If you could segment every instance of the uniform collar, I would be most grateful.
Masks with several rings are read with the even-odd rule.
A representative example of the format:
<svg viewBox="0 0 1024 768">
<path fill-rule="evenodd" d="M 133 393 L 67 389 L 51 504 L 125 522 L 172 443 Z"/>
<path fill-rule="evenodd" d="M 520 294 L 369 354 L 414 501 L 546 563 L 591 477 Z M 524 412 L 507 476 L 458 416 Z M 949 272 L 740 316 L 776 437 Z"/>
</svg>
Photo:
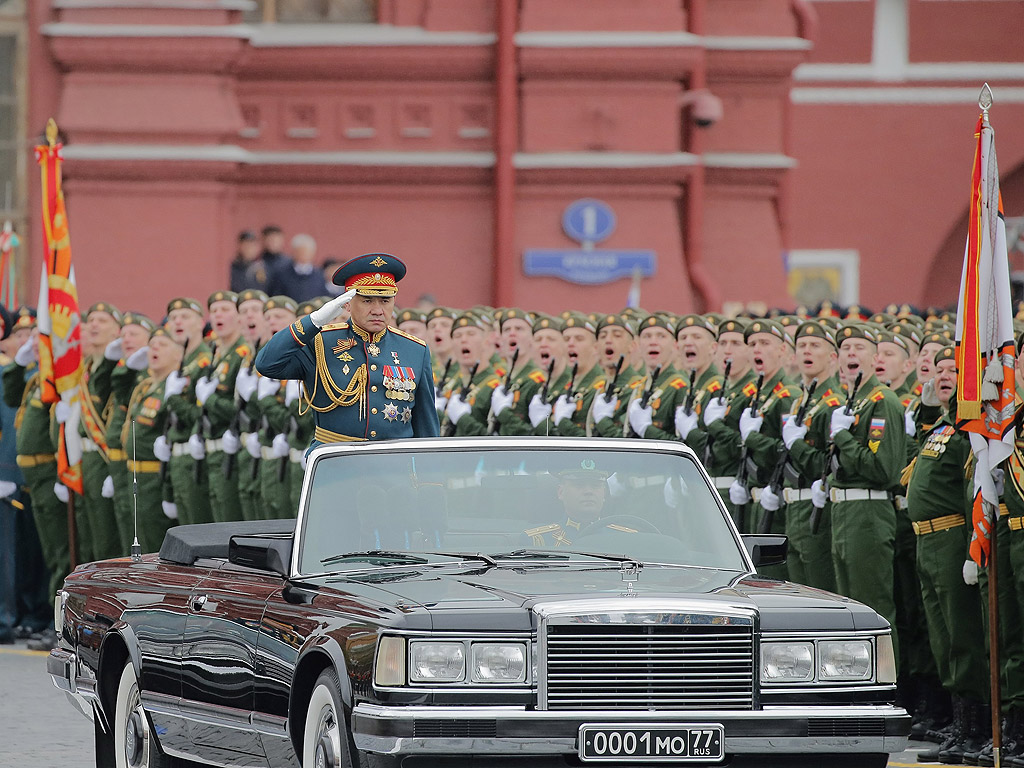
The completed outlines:
<svg viewBox="0 0 1024 768">
<path fill-rule="evenodd" d="M 388 330 L 387 326 L 382 330 L 372 335 L 372 339 L 370 333 L 362 329 L 350 321 L 350 327 L 355 334 L 365 342 L 375 343 L 381 340 Z"/>
</svg>

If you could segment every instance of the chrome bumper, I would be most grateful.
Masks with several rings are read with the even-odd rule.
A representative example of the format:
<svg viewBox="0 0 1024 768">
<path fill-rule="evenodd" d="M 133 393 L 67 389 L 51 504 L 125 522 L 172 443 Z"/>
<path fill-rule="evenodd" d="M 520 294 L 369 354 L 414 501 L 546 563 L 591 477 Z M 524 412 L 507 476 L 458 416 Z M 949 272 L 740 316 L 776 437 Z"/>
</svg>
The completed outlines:
<svg viewBox="0 0 1024 768">
<path fill-rule="evenodd" d="M 70 703 L 90 720 L 94 719 L 93 707 L 94 693 L 79 690 L 76 683 L 77 675 L 77 657 L 73 651 L 58 647 L 52 650 L 47 658 L 47 672 L 51 677 L 54 686 L 65 693 Z"/>
<path fill-rule="evenodd" d="M 473 753 L 487 755 L 576 755 L 579 726 L 586 724 L 624 724 L 719 723 L 725 727 L 725 754 L 762 753 L 766 752 L 804 754 L 827 753 L 890 753 L 903 751 L 907 745 L 911 718 L 902 708 L 876 705 L 795 707 L 791 706 L 768 707 L 758 711 L 722 711 L 708 710 L 675 712 L 569 711 L 536 711 L 513 707 L 470 707 L 384 706 L 360 703 L 352 711 L 352 728 L 355 744 L 360 751 L 389 755 Z M 868 731 L 874 735 L 856 735 Z"/>
</svg>

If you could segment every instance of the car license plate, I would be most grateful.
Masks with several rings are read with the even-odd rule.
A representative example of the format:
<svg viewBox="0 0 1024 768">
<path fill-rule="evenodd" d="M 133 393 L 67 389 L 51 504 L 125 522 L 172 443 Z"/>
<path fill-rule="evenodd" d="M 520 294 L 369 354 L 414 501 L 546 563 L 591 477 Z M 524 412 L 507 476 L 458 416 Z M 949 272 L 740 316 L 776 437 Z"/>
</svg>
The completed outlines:
<svg viewBox="0 0 1024 768">
<path fill-rule="evenodd" d="M 589 761 L 648 762 L 714 762 L 723 760 L 724 728 L 719 724 L 632 725 L 582 725 L 579 730 L 578 754 L 581 760 Z"/>
</svg>

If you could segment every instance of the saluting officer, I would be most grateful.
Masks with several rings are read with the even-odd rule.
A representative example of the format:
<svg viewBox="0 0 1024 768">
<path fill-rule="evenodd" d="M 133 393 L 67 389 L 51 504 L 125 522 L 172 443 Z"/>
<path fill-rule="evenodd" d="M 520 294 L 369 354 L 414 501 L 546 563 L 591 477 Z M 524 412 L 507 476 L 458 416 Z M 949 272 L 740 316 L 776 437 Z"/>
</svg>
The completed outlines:
<svg viewBox="0 0 1024 768">
<path fill-rule="evenodd" d="M 297 379 L 303 382 L 305 390 L 300 411 L 311 408 L 316 414 L 312 447 L 327 443 L 437 436 L 440 432 L 433 394 L 430 352 L 424 342 L 387 325 L 393 313 L 397 283 L 406 275 L 406 265 L 390 254 L 370 253 L 351 260 L 337 269 L 332 282 L 345 287 L 345 293 L 275 334 L 257 356 L 256 369 L 264 376 L 281 379 Z M 351 307 L 351 322 L 331 323 L 347 304 Z"/>
</svg>

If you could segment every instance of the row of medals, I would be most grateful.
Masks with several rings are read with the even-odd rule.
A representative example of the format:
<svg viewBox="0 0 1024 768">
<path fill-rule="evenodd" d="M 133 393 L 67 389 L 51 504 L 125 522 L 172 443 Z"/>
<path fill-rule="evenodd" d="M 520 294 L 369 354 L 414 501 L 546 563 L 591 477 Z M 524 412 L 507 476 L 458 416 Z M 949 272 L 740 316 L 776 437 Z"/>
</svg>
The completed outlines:
<svg viewBox="0 0 1024 768">
<path fill-rule="evenodd" d="M 416 384 L 415 380 L 384 376 L 384 385 L 386 389 L 385 396 L 391 400 L 410 401 L 414 400 L 414 392 L 416 388 Z"/>
</svg>

